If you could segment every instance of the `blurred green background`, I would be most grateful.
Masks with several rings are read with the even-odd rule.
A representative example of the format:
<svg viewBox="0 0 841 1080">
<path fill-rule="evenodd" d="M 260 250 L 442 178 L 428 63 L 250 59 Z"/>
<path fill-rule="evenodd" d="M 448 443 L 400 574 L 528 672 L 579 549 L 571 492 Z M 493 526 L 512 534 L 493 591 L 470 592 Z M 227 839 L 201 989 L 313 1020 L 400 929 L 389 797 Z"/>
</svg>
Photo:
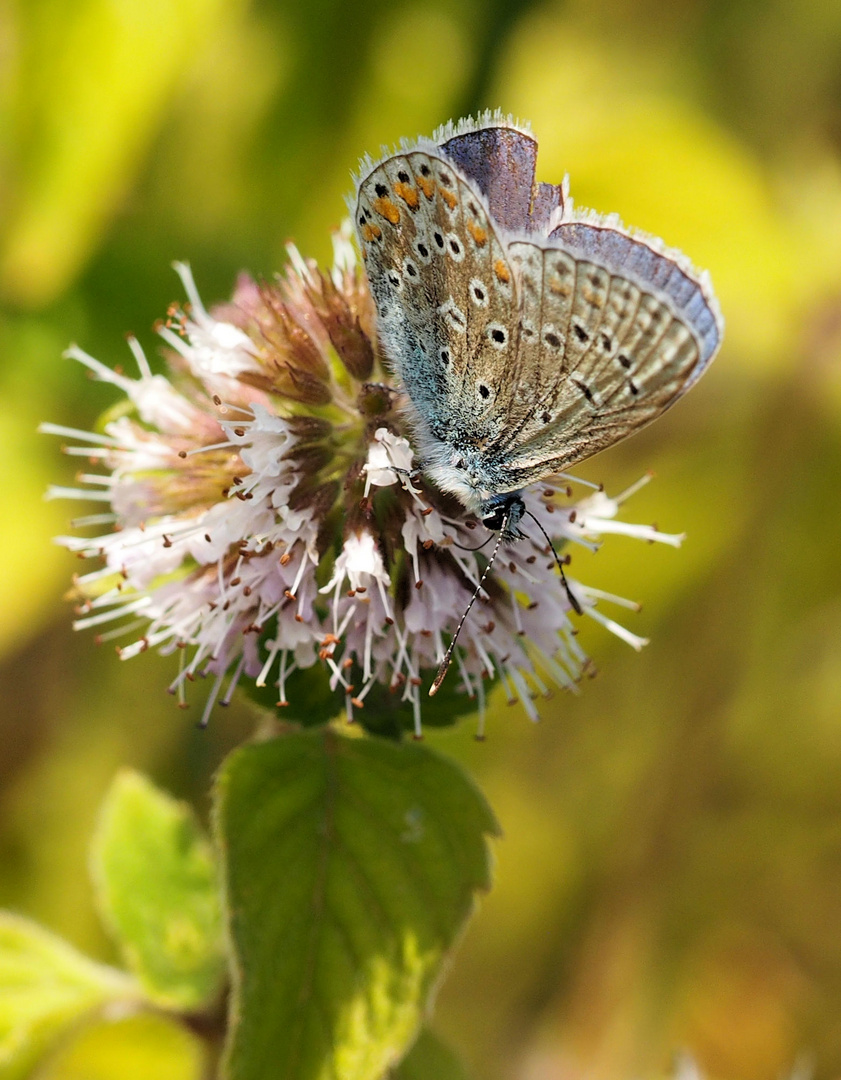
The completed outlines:
<svg viewBox="0 0 841 1080">
<path fill-rule="evenodd" d="M 576 555 L 575 570 L 585 581 L 646 603 L 629 625 L 653 640 L 641 656 L 597 629 L 582 635 L 601 672 L 577 697 L 559 694 L 543 707 L 540 726 L 494 698 L 487 744 L 474 744 L 471 725 L 428 737 L 477 775 L 502 820 L 496 888 L 472 924 L 437 1004 L 436 1025 L 481 1080 L 617 1080 L 659 1073 L 685 1047 L 710 1077 L 769 1080 L 805 1060 L 818 1080 L 841 1075 L 841 135 L 841 5 L 835 0 L 442 0 L 438 3 L 370 0 L 7 0 L 0 8 L 0 386 L 2 593 L 0 608 L 0 904 L 29 914 L 101 958 L 113 956 L 93 913 L 85 863 L 96 808 L 117 766 L 132 763 L 206 812 L 209 778 L 224 754 L 252 730 L 245 708 L 218 711 L 205 734 L 164 694 L 171 662 L 147 655 L 125 664 L 71 628 L 62 595 L 77 564 L 51 541 L 77 509 L 41 500 L 45 485 L 72 477 L 55 441 L 34 434 L 42 418 L 86 428 L 114 397 L 59 354 L 71 340 L 112 365 L 127 362 L 126 330 L 155 352 L 152 324 L 181 293 L 170 261 L 189 259 L 206 302 L 226 298 L 240 269 L 269 275 L 282 265 L 286 238 L 323 260 L 359 155 L 477 109 L 497 106 L 531 121 L 540 141 L 539 179 L 557 181 L 568 170 L 575 200 L 662 236 L 710 270 L 728 323 L 723 352 L 701 385 L 653 428 L 580 469 L 615 492 L 651 467 L 658 477 L 626 507 L 626 517 L 689 533 L 681 552 L 615 537 L 598 556 Z"/>
</svg>

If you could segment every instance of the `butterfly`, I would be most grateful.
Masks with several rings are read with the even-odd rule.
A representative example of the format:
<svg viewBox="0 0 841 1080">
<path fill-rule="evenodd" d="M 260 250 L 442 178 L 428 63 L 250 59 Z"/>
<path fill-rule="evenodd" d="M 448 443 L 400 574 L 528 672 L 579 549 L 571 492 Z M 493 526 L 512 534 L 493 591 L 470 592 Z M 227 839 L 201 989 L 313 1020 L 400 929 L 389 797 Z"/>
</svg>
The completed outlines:
<svg viewBox="0 0 841 1080">
<path fill-rule="evenodd" d="M 432 139 L 406 143 L 377 162 L 363 162 L 352 207 L 357 235 L 376 308 L 379 341 L 408 397 L 408 415 L 423 471 L 440 489 L 452 493 L 502 539 L 515 539 L 525 507 L 521 495 L 526 486 L 561 471 L 612 445 L 656 419 L 694 384 L 716 355 L 723 335 L 723 320 L 707 273 L 698 273 L 680 252 L 666 247 L 659 239 L 625 229 L 616 217 L 574 211 L 567 184 L 535 183 L 538 142 L 525 128 L 496 113 L 441 128 Z"/>
</svg>

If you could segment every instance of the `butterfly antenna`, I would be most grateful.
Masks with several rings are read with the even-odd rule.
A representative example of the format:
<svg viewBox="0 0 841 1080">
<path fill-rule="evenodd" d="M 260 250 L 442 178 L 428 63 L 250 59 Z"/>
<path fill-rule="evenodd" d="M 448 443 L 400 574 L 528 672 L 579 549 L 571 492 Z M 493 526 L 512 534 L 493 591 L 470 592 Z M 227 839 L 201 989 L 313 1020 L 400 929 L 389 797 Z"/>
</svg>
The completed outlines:
<svg viewBox="0 0 841 1080">
<path fill-rule="evenodd" d="M 488 563 L 475 589 L 458 625 L 445 655 L 439 667 L 434 681 L 429 691 L 429 696 L 433 696 L 439 689 L 448 671 L 459 635 L 472 608 L 492 567 L 509 524 L 511 514 L 509 509 L 501 528 Z"/>
<path fill-rule="evenodd" d="M 467 552 L 473 552 L 478 551 L 485 547 L 489 543 L 492 538 L 492 532 L 485 541 L 478 545 L 473 547 L 468 547 L 453 540 L 453 545 Z"/>
<path fill-rule="evenodd" d="M 563 564 L 557 552 L 551 539 L 543 526 L 537 517 L 531 511 L 525 511 L 525 514 L 531 518 L 535 522 L 548 543 L 554 557 L 559 570 L 561 579 L 569 601 L 574 611 L 579 615 L 583 614 L 582 608 L 579 602 L 572 592 L 565 575 Z"/>
</svg>

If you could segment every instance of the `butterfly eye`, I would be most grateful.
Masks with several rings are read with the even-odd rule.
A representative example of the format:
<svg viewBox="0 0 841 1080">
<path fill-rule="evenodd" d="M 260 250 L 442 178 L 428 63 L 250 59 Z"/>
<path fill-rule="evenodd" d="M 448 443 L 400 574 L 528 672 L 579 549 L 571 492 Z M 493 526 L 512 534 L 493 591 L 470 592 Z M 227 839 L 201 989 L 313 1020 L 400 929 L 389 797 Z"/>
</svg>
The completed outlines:
<svg viewBox="0 0 841 1080">
<path fill-rule="evenodd" d="M 483 384 L 479 384 L 478 389 L 479 393 L 483 399 L 487 400 L 490 396 L 491 391 L 487 385 Z"/>
</svg>

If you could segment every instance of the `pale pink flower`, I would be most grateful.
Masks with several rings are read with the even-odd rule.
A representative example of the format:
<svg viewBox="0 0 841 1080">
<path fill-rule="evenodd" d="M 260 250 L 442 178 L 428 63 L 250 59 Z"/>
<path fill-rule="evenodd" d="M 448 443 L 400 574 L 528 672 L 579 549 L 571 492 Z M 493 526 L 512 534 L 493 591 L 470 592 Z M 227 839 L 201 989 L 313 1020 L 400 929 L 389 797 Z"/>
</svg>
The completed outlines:
<svg viewBox="0 0 841 1080">
<path fill-rule="evenodd" d="M 98 501 L 103 509 L 73 522 L 87 536 L 62 536 L 58 542 L 99 565 L 75 581 L 81 608 L 76 628 L 97 627 L 100 641 L 129 639 L 118 651 L 126 659 L 151 647 L 181 657 L 171 688 L 183 700 L 186 684 L 199 674 L 213 677 L 201 722 L 206 723 L 215 702 L 227 702 L 242 679 L 277 689 L 277 705 L 294 704 L 295 674 L 320 663 L 349 719 L 364 709 L 372 689 L 387 688 L 406 706 L 419 736 L 424 692 L 487 564 L 486 531 L 457 501 L 437 490 L 417 469 L 402 410 L 402 398 L 377 350 L 373 305 L 346 232 L 336 234 L 334 268 L 326 275 L 292 248 L 286 274 L 270 285 L 242 277 L 230 302 L 208 313 L 200 300 L 189 268 L 177 265 L 190 304 L 172 310 L 159 332 L 169 348 L 170 377 L 153 373 L 137 341 L 129 341 L 139 372 L 132 380 L 73 347 L 67 353 L 124 394 L 131 405 L 96 434 L 45 423 L 41 429 L 73 441 L 64 450 L 91 462 L 76 488 L 52 488 L 49 496 Z M 461 633 L 448 683 L 475 700 L 483 717 L 486 681 L 496 677 L 534 719 L 537 699 L 557 686 L 574 689 L 588 661 L 575 640 L 575 615 L 546 541 L 537 534 L 504 547 Z M 676 545 L 682 538 L 618 520 L 620 506 L 633 489 L 614 499 L 585 485 L 575 497 L 572 477 L 560 477 L 525 492 L 525 503 L 564 554 L 578 544 L 595 550 L 604 535 L 615 532 Z M 602 602 L 636 606 L 567 577 L 581 610 L 637 649 L 646 643 L 602 611 Z"/>
</svg>

